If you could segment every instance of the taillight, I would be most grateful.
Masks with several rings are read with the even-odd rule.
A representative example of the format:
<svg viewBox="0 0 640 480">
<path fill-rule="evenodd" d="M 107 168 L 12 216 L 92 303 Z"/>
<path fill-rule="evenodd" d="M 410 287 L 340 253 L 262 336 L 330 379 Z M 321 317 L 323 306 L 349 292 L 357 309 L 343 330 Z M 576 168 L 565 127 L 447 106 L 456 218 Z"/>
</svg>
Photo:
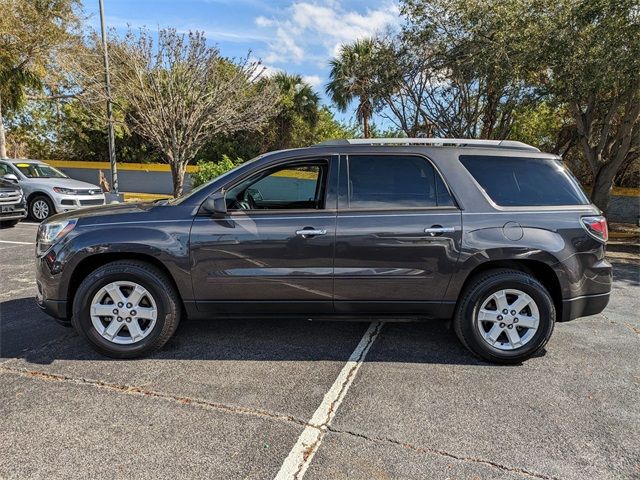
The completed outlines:
<svg viewBox="0 0 640 480">
<path fill-rule="evenodd" d="M 581 217 L 582 222 L 584 227 L 587 231 L 589 233 L 596 238 L 604 242 L 608 241 L 608 228 L 606 218 L 603 216 L 590 216 L 586 217 Z"/>
</svg>

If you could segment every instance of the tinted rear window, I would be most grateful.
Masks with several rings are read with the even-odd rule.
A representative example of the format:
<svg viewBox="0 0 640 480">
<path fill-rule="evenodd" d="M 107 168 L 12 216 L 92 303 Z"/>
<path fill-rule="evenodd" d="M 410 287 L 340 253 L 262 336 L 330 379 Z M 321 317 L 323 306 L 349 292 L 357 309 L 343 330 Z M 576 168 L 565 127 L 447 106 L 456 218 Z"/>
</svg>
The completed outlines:
<svg viewBox="0 0 640 480">
<path fill-rule="evenodd" d="M 410 208 L 449 207 L 455 205 L 440 175 L 426 159 L 417 156 L 385 155 L 350 155 L 348 160 L 349 170 L 349 208 L 392 209 Z"/>
<path fill-rule="evenodd" d="M 555 160 L 513 157 L 462 155 L 460 161 L 495 203 L 501 206 L 544 206 L 581 205 L 589 203 L 576 180 L 561 162 Z"/>
</svg>

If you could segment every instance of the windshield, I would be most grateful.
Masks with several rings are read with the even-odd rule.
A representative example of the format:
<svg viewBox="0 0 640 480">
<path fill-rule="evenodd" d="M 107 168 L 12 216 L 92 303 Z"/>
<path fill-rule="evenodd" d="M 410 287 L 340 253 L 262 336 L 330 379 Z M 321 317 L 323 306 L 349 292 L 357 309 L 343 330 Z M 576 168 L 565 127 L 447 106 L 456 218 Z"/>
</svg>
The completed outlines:
<svg viewBox="0 0 640 480">
<path fill-rule="evenodd" d="M 65 174 L 51 166 L 50 165 L 33 163 L 18 163 L 14 165 L 20 170 L 20 172 L 28 178 L 68 178 Z"/>
<path fill-rule="evenodd" d="M 240 164 L 228 171 L 193 189 L 189 192 L 177 198 L 171 199 L 166 202 L 173 205 L 175 204 L 179 204 L 201 190 L 207 188 L 212 182 L 217 181 L 231 174 L 240 168 L 254 162 L 263 157 L 263 154 L 246 162 Z"/>
</svg>

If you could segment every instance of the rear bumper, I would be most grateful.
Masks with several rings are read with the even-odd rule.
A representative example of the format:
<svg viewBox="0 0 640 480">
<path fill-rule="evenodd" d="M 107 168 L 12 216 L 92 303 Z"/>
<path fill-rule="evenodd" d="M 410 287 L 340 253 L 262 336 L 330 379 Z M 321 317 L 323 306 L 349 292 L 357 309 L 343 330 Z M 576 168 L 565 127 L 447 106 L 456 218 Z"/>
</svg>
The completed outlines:
<svg viewBox="0 0 640 480">
<path fill-rule="evenodd" d="M 562 318 L 561 321 L 568 321 L 573 319 L 597 314 L 602 312 L 609 302 L 610 296 L 610 292 L 605 293 L 586 295 L 563 300 Z"/>
</svg>

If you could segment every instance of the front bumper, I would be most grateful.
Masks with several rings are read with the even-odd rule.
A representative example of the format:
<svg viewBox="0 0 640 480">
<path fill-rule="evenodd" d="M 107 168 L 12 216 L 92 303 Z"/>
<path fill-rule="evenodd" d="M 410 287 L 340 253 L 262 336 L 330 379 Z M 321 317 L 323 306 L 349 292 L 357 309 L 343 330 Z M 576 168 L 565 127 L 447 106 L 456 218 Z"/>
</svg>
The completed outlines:
<svg viewBox="0 0 640 480">
<path fill-rule="evenodd" d="M 70 325 L 70 313 L 68 309 L 69 304 L 67 300 L 65 291 L 66 285 L 61 273 L 53 273 L 50 264 L 50 260 L 46 257 L 36 257 L 35 263 L 37 292 L 35 299 L 38 306 L 46 313 L 55 319 L 60 323 L 66 326 Z"/>
<path fill-rule="evenodd" d="M 70 327 L 71 323 L 69 319 L 66 318 L 66 301 L 46 300 L 42 303 L 38 302 L 37 305 L 47 314 L 53 318 L 56 322 L 66 327 Z"/>
<path fill-rule="evenodd" d="M 23 203 L 15 205 L 0 205 L 0 221 L 7 221 L 26 218 L 27 212 L 26 207 Z"/>
<path fill-rule="evenodd" d="M 103 205 L 105 204 L 105 198 L 104 194 L 92 195 L 74 195 L 56 194 L 52 196 L 56 212 L 59 213 L 76 210 L 89 207 Z"/>
<path fill-rule="evenodd" d="M 597 294 L 585 295 L 569 299 L 563 300 L 562 318 L 561 321 L 568 321 L 573 319 L 597 314 L 602 312 L 606 307 L 609 302 L 610 296 L 610 292 Z"/>
</svg>

